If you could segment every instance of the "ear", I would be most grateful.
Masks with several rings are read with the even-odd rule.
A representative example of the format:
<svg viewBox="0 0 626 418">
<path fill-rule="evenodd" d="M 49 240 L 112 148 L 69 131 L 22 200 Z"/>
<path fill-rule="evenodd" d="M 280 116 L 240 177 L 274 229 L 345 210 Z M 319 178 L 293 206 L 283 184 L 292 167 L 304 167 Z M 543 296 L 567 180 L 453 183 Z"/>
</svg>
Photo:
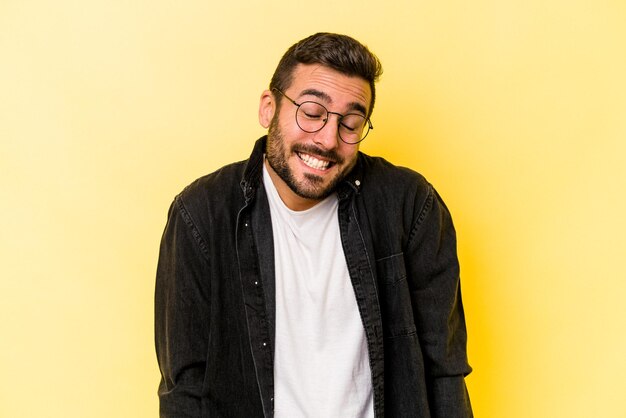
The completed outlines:
<svg viewBox="0 0 626 418">
<path fill-rule="evenodd" d="M 259 121 L 260 125 L 267 129 L 269 126 L 273 118 L 276 111 L 276 103 L 273 95 L 270 90 L 265 90 L 262 94 L 260 98 L 259 111 Z"/>
</svg>

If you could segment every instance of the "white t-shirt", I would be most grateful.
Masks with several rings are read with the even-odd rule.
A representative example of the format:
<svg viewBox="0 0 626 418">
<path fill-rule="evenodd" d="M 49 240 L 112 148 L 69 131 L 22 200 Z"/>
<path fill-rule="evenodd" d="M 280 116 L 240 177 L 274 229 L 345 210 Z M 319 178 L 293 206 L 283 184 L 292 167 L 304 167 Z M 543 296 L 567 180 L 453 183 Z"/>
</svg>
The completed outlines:
<svg viewBox="0 0 626 418">
<path fill-rule="evenodd" d="M 334 194 L 310 209 L 303 211 L 292 211 L 282 202 L 264 164 L 264 184 L 267 191 L 272 221 L 275 259 L 276 309 L 275 361 L 274 366 L 275 395 L 274 404 L 276 418 L 323 417 L 360 418 L 373 417 L 372 381 L 365 333 L 347 267 L 341 242 L 337 212 L 338 200 Z"/>
</svg>

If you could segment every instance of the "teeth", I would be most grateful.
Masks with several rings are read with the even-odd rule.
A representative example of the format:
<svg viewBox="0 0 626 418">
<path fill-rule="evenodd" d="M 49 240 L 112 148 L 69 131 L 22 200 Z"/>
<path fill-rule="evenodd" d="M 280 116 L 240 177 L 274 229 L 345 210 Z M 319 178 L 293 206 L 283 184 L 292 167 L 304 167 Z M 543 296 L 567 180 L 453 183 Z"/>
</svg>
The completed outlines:
<svg viewBox="0 0 626 418">
<path fill-rule="evenodd" d="M 298 153 L 298 155 L 305 164 L 310 167 L 319 170 L 323 170 L 327 169 L 330 163 L 331 162 L 327 161 L 320 160 L 310 155 Z"/>
</svg>

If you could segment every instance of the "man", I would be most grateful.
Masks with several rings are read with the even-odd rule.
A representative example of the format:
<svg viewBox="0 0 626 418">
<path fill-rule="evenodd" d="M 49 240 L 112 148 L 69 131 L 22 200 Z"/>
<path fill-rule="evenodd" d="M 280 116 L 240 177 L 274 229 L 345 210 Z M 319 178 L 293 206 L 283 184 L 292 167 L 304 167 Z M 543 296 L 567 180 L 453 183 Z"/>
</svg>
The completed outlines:
<svg viewBox="0 0 626 418">
<path fill-rule="evenodd" d="M 192 183 L 173 201 L 162 240 L 156 282 L 156 349 L 162 377 L 159 389 L 161 417 L 466 417 L 473 416 L 463 377 L 471 371 L 466 358 L 466 331 L 461 299 L 455 233 L 448 210 L 430 184 L 417 173 L 359 152 L 359 144 L 372 128 L 370 117 L 375 103 L 375 84 L 382 70 L 379 61 L 366 47 L 347 36 L 319 32 L 295 44 L 285 53 L 260 101 L 259 121 L 269 134 L 257 141 L 249 159 L 225 167 Z"/>
</svg>

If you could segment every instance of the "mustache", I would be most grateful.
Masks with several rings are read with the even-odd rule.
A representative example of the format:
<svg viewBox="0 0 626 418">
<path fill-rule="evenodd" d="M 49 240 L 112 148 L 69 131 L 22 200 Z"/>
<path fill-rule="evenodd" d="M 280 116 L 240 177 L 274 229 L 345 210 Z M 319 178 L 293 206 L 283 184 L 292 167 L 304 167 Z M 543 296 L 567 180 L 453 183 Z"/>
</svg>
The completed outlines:
<svg viewBox="0 0 626 418">
<path fill-rule="evenodd" d="M 292 152 L 305 153 L 319 156 L 336 163 L 340 164 L 344 162 L 344 160 L 336 151 L 332 150 L 325 150 L 318 147 L 314 145 L 308 144 L 294 144 L 291 149 Z"/>
</svg>

